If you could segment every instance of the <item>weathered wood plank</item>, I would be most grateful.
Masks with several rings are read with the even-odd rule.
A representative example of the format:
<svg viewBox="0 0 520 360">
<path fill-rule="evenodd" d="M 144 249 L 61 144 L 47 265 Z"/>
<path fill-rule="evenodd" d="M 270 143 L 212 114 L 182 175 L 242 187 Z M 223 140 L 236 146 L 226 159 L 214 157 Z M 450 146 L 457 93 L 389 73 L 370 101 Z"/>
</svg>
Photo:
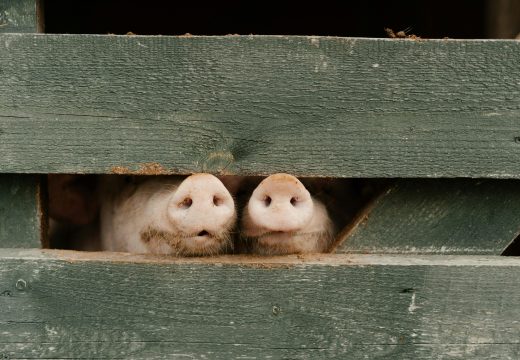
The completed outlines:
<svg viewBox="0 0 520 360">
<path fill-rule="evenodd" d="M 520 43 L 512 41 L 409 40 L 267 36 L 175 37 L 3 34 L 0 38 L 0 150 L 3 155 L 0 172 L 146 172 L 150 173 L 208 171 L 235 174 L 266 174 L 283 171 L 302 176 L 374 177 L 461 177 L 520 178 L 520 172 L 520 85 Z"/>
<path fill-rule="evenodd" d="M 429 179 L 417 180 L 398 180 L 391 188 L 367 208 L 355 223 L 340 236 L 337 253 L 397 253 L 501 255 L 520 233 L 520 183 L 515 180 L 477 180 L 467 179 L 433 180 Z"/>
<path fill-rule="evenodd" d="M 511 257 L 323 255 L 311 257 L 279 257 L 271 258 L 231 256 L 213 259 L 175 259 L 120 255 L 27 250 L 2 250 L 0 265 L 0 352 L 11 359 L 28 358 L 100 358 L 167 359 L 181 357 L 222 359 L 243 358 L 289 358 L 293 359 L 346 358 L 424 359 L 439 358 L 517 359 L 520 354 L 520 296 L 517 280 L 520 275 L 520 259 Z"/>
<path fill-rule="evenodd" d="M 37 4 L 38 0 L 0 0 L 0 33 L 33 33 L 37 32 Z"/>
<path fill-rule="evenodd" d="M 0 174 L 0 248 L 5 247 L 18 248 L 16 247 L 35 248 L 42 248 L 41 240 L 43 236 L 46 221 L 43 216 L 42 203 L 42 195 L 40 188 L 39 176 L 31 175 L 14 175 Z"/>
</svg>

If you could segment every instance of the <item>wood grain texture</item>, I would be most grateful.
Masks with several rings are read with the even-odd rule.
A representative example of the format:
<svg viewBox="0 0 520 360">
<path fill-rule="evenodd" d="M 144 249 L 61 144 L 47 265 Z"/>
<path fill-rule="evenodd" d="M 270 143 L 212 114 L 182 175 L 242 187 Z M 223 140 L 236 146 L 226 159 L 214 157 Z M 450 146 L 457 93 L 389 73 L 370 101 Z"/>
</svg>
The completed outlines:
<svg viewBox="0 0 520 360">
<path fill-rule="evenodd" d="M 433 180 L 429 179 L 417 180 L 397 180 L 390 189 L 367 208 L 359 218 L 357 223 L 342 235 L 342 241 L 336 250 L 339 253 L 402 253 L 437 254 L 466 254 L 501 255 L 520 233 L 520 183 L 516 180 L 479 180 L 465 179 Z"/>
<path fill-rule="evenodd" d="M 42 212 L 42 204 L 39 177 L 32 175 L 14 175 L 0 174 L 0 248 L 15 248 L 19 247 L 26 248 L 41 248 L 41 237 L 45 227 Z"/>
<path fill-rule="evenodd" d="M 0 0 L 0 33 L 33 33 L 37 32 L 37 17 L 36 13 L 37 5 L 36 7 L 37 0 Z"/>
<path fill-rule="evenodd" d="M 177 37 L 3 34 L 0 38 L 0 150 L 3 155 L 0 172 L 70 173 L 145 172 L 150 169 L 157 173 L 221 172 L 231 174 L 264 174 L 287 172 L 302 176 L 373 177 L 461 177 L 520 178 L 520 84 L 520 43 L 512 41 L 411 40 L 264 36 Z"/>
<path fill-rule="evenodd" d="M 250 359 L 280 358 L 303 359 L 337 358 L 432 359 L 517 359 L 520 354 L 520 306 L 517 282 L 520 270 L 520 260 L 506 257 L 394 256 L 326 255 L 301 259 L 297 257 L 260 258 L 227 257 L 214 259 L 186 259 L 179 261 L 160 258 L 160 263 L 151 263 L 153 257 L 143 257 L 133 264 L 123 257 L 118 261 L 64 252 L 16 251 L 3 249 L 0 255 L 0 354 L 11 359 L 48 358 L 95 358 L 170 359 L 175 358 Z"/>
</svg>

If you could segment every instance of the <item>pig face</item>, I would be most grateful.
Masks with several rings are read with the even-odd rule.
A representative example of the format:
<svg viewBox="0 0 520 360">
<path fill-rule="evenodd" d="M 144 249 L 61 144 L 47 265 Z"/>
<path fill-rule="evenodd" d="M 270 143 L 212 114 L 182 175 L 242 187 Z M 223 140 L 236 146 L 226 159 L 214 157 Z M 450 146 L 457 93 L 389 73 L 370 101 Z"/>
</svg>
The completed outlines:
<svg viewBox="0 0 520 360">
<path fill-rule="evenodd" d="M 257 254 L 268 255 L 321 252 L 326 251 L 332 240 L 333 226 L 325 207 L 321 202 L 313 198 L 301 182 L 292 175 L 284 174 L 274 174 L 263 180 L 253 192 L 244 210 L 242 221 L 241 235 L 251 242 L 252 251 Z"/>
<path fill-rule="evenodd" d="M 156 177 L 140 182 L 123 185 L 117 184 L 105 187 L 106 199 L 102 201 L 101 220 L 101 234 L 102 242 L 104 250 L 144 253 L 166 254 L 180 256 L 189 256 L 212 255 L 222 253 L 231 247 L 231 233 L 237 220 L 233 198 L 220 180 L 209 174 L 195 174 L 184 179 L 177 177 Z M 109 196 L 115 189 L 116 195 Z"/>
</svg>

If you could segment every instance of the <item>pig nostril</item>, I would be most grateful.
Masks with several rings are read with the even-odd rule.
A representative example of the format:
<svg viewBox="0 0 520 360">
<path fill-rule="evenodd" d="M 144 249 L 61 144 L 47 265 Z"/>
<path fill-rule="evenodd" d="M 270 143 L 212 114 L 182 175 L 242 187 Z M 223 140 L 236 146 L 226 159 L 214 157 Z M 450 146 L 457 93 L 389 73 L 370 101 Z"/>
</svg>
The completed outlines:
<svg viewBox="0 0 520 360">
<path fill-rule="evenodd" d="M 204 230 L 200 232 L 196 235 L 199 236 L 209 236 L 209 233 L 205 230 Z"/>
<path fill-rule="evenodd" d="M 189 198 L 185 198 L 182 202 L 180 202 L 178 206 L 181 208 L 186 209 L 190 207 L 191 207 L 192 203 L 193 203 L 192 199 L 188 197 Z"/>
<path fill-rule="evenodd" d="M 296 206 L 296 204 L 298 201 L 299 200 L 295 197 L 292 197 L 290 200 L 290 202 L 292 206 Z"/>
<path fill-rule="evenodd" d="M 223 199 L 220 198 L 216 196 L 214 196 L 213 199 L 213 203 L 215 206 L 219 206 L 223 204 Z"/>
<path fill-rule="evenodd" d="M 266 207 L 269 207 L 272 201 L 271 197 L 267 196 L 264 199 L 264 203 Z"/>
</svg>

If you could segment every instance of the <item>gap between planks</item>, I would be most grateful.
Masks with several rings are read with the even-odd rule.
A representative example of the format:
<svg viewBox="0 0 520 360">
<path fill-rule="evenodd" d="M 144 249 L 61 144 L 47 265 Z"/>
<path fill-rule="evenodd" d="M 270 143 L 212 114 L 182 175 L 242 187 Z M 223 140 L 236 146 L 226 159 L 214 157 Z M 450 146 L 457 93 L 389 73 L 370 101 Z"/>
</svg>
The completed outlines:
<svg viewBox="0 0 520 360">
<path fill-rule="evenodd" d="M 0 260 L 10 259 L 62 261 L 71 263 L 86 262 L 155 264 L 193 264 L 221 266 L 226 265 L 247 266 L 265 268 L 320 265 L 321 266 L 489 266 L 520 267 L 520 258 L 515 257 L 456 255 L 390 255 L 368 254 L 314 254 L 266 257 L 246 255 L 228 255 L 212 257 L 191 257 L 179 258 L 155 255 L 145 255 L 111 252 L 87 252 L 83 251 L 36 249 L 0 249 Z"/>
</svg>

